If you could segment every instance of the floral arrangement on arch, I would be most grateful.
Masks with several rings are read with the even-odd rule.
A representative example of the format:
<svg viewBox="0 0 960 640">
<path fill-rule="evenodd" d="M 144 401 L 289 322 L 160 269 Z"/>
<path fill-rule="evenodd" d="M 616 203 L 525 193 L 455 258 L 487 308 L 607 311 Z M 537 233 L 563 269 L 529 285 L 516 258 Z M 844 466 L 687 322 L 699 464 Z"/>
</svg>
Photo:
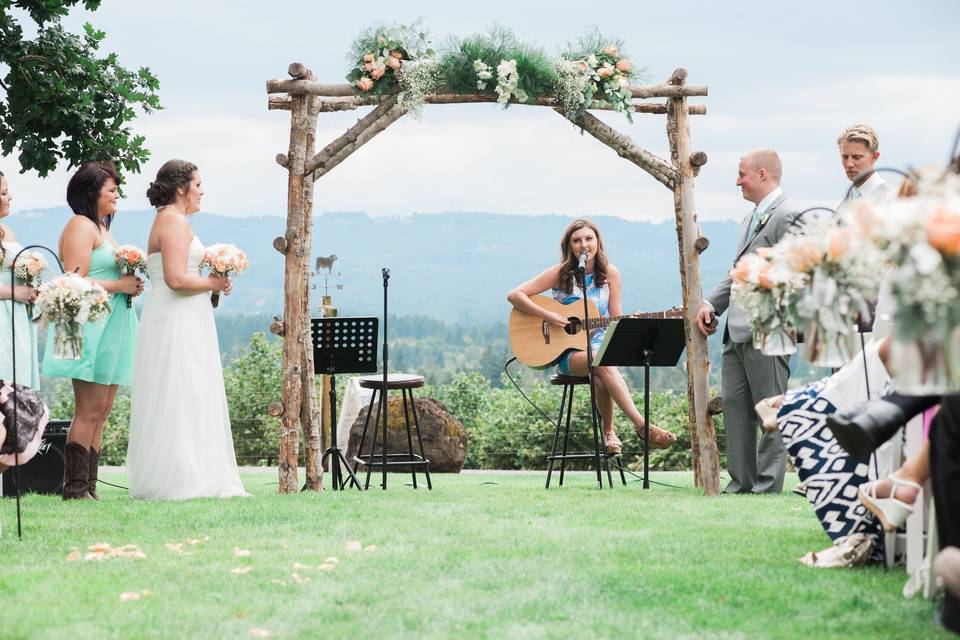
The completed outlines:
<svg viewBox="0 0 960 640">
<path fill-rule="evenodd" d="M 557 78 L 556 94 L 568 118 L 573 119 L 596 101 L 607 103 L 616 111 L 624 114 L 630 123 L 635 109 L 632 103 L 631 82 L 637 76 L 631 60 L 621 53 L 622 46 L 620 42 L 604 42 L 597 31 L 580 40 L 581 48 L 566 52 L 556 63 Z"/>
<path fill-rule="evenodd" d="M 960 391 L 960 307 L 960 175 L 933 168 L 914 172 L 911 177 L 915 193 L 904 197 L 889 191 L 879 196 L 855 201 L 843 212 L 863 238 L 877 249 L 894 268 L 890 280 L 891 294 L 895 304 L 893 317 L 894 333 L 892 356 L 895 382 L 899 392 L 924 394 Z"/>
<path fill-rule="evenodd" d="M 404 65 L 416 60 L 434 55 L 419 21 L 411 25 L 374 25 L 363 32 L 353 43 L 351 56 L 355 65 L 345 77 L 359 92 L 374 95 L 381 95 L 393 90 L 398 83 L 398 77 Z"/>
</svg>

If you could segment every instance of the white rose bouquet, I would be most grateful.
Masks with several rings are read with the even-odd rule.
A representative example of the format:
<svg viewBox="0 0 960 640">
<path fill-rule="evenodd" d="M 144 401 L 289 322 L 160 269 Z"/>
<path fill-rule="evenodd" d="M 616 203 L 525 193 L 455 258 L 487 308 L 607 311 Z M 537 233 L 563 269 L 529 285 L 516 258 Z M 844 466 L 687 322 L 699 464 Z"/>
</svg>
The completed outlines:
<svg viewBox="0 0 960 640">
<path fill-rule="evenodd" d="M 106 316 L 110 311 L 107 292 L 100 286 L 74 273 L 68 273 L 43 284 L 39 287 L 36 307 L 41 319 L 54 324 L 55 332 L 55 357 L 59 359 L 80 359 L 82 352 L 83 339 L 82 324 L 89 322 L 95 322 Z"/>
</svg>

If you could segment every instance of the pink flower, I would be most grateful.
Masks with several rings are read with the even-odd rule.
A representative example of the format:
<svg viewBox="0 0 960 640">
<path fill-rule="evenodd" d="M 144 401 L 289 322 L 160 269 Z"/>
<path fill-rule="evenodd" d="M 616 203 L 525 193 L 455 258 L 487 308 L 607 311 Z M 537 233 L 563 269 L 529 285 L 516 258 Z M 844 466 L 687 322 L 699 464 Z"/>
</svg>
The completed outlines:
<svg viewBox="0 0 960 640">
<path fill-rule="evenodd" d="M 940 206 L 929 218 L 926 225 L 929 245 L 947 255 L 955 255 L 960 254 L 960 215 Z"/>
<path fill-rule="evenodd" d="M 615 57 L 619 57 L 619 52 L 618 48 L 614 45 L 610 44 L 603 48 L 602 52 L 610 56 Z"/>
<path fill-rule="evenodd" d="M 609 67 L 601 67 L 597 72 L 598 76 L 602 78 L 610 78 L 613 74 L 613 69 Z"/>
<path fill-rule="evenodd" d="M 362 65 L 363 70 L 367 72 L 372 72 L 376 67 L 376 63 L 373 62 L 373 61 L 369 61 Z"/>
<path fill-rule="evenodd" d="M 374 61 L 374 56 L 372 53 L 368 53 L 363 56 L 363 60 L 365 63 L 369 63 Z"/>
<path fill-rule="evenodd" d="M 616 65 L 616 69 L 622 72 L 630 71 L 632 65 L 629 59 L 624 58 L 617 61 Z"/>
<path fill-rule="evenodd" d="M 828 238 L 828 242 L 827 255 L 831 261 L 836 262 L 847 254 L 851 248 L 852 240 L 852 232 L 847 228 L 838 228 L 831 232 Z"/>
<path fill-rule="evenodd" d="M 370 91 L 373 87 L 375 82 L 368 77 L 364 76 L 357 80 L 357 86 L 361 91 L 365 92 Z"/>
<path fill-rule="evenodd" d="M 394 50 L 390 52 L 390 57 L 391 57 L 398 60 L 402 60 L 404 59 L 404 55 L 401 51 L 395 50 Z"/>
<path fill-rule="evenodd" d="M 402 63 L 400 59 L 392 56 L 386 59 L 386 65 L 392 69 L 396 70 L 400 69 Z"/>
<path fill-rule="evenodd" d="M 375 81 L 380 79 L 385 74 L 386 68 L 383 66 L 378 66 L 370 72 L 371 78 Z"/>
</svg>

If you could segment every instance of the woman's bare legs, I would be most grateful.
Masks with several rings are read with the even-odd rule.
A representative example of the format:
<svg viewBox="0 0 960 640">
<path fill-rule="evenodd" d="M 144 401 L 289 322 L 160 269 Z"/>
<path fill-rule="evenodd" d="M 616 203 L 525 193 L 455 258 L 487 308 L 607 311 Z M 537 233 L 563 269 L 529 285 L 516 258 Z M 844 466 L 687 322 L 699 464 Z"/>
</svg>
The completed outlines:
<svg viewBox="0 0 960 640">
<path fill-rule="evenodd" d="M 110 386 L 74 379 L 72 381 L 75 397 L 75 408 L 74 415 L 68 435 L 67 441 L 76 443 L 87 449 L 96 444 L 95 448 L 99 448 L 102 426 L 112 406 L 116 390 L 116 385 Z"/>
</svg>

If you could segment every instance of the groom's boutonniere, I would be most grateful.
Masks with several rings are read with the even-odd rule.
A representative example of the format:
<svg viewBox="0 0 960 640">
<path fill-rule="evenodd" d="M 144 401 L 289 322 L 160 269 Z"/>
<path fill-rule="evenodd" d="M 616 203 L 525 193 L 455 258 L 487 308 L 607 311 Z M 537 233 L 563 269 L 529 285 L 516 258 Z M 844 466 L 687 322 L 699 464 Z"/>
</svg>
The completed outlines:
<svg viewBox="0 0 960 640">
<path fill-rule="evenodd" d="M 766 224 L 770 217 L 769 211 L 765 211 L 759 215 L 758 220 L 758 229 L 762 227 Z"/>
</svg>

